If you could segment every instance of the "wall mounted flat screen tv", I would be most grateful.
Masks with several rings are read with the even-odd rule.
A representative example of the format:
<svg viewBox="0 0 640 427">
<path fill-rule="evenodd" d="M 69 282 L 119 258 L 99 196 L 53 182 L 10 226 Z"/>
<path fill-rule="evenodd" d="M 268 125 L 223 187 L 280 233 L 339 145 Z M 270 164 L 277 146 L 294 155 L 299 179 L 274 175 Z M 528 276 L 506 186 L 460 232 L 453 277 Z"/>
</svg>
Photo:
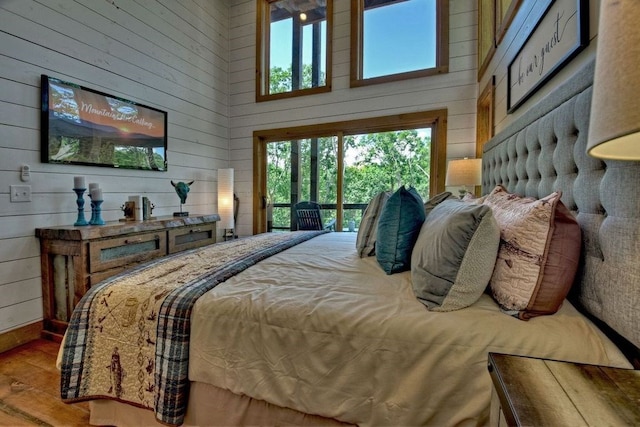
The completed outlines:
<svg viewBox="0 0 640 427">
<path fill-rule="evenodd" d="M 41 154 L 43 163 L 72 164 L 159 171 L 167 171 L 167 113 L 157 109 L 45 75 L 41 75 Z"/>
</svg>

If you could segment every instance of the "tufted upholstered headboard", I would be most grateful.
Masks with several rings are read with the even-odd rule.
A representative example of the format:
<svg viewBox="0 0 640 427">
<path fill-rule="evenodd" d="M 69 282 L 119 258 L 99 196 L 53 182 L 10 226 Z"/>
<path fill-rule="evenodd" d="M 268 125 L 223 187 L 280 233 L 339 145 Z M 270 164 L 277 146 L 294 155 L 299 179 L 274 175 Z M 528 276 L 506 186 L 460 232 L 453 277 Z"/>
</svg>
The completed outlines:
<svg viewBox="0 0 640 427">
<path fill-rule="evenodd" d="M 558 190 L 562 191 L 562 201 L 576 216 L 582 230 L 583 243 L 580 267 L 570 295 L 571 300 L 582 310 L 604 323 L 636 347 L 640 347 L 640 162 L 602 161 L 586 154 L 594 65 L 592 60 L 568 80 L 484 145 L 483 164 L 483 194 L 489 193 L 497 184 L 502 184 L 512 193 L 539 198 Z"/>
</svg>

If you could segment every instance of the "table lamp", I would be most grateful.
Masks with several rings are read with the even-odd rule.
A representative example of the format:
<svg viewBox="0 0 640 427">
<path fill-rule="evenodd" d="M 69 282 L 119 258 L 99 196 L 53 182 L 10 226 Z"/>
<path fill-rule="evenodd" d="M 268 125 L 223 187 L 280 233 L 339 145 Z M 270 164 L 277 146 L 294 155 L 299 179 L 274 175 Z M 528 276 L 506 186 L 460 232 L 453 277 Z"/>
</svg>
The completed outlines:
<svg viewBox="0 0 640 427">
<path fill-rule="evenodd" d="M 460 186 L 459 192 L 462 199 L 467 192 L 467 186 L 473 187 L 481 184 L 482 159 L 473 159 L 466 158 L 462 159 L 454 160 L 449 161 L 447 169 L 445 186 Z"/>
</svg>

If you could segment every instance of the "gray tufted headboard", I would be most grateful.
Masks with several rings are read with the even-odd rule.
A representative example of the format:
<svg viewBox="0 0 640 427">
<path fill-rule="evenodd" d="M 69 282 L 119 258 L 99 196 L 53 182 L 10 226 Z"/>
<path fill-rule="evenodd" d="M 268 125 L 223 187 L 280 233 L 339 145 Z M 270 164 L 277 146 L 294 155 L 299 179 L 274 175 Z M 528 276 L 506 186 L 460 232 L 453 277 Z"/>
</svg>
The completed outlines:
<svg viewBox="0 0 640 427">
<path fill-rule="evenodd" d="M 592 61 L 487 143 L 484 147 L 483 164 L 483 193 L 489 193 L 498 183 L 503 185 L 512 193 L 539 198 L 558 190 L 562 191 L 562 201 L 576 216 L 581 227 L 583 244 L 580 267 L 570 295 L 571 299 L 580 309 L 604 323 L 636 347 L 640 347 L 640 162 L 602 161 L 586 154 L 586 149 L 594 67 Z"/>
</svg>

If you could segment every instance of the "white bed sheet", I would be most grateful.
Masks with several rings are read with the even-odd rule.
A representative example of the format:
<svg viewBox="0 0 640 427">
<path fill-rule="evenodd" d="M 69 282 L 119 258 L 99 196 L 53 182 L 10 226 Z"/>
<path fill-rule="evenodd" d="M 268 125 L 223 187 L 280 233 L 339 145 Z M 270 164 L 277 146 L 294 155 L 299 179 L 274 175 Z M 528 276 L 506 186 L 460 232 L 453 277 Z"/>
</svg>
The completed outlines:
<svg viewBox="0 0 640 427">
<path fill-rule="evenodd" d="M 456 312 L 442 313 L 429 312 L 413 295 L 409 272 L 387 276 L 372 257 L 360 259 L 355 251 L 355 233 L 329 233 L 315 238 L 267 259 L 223 283 L 199 299 L 193 310 L 189 375 L 191 379 L 287 408 L 360 425 L 480 425 L 488 423 L 491 383 L 487 368 L 487 352 L 497 352 L 630 368 L 628 361 L 606 337 L 567 301 L 556 315 L 538 317 L 526 322 L 502 314 L 489 295 L 485 295 L 473 306 Z"/>
</svg>

